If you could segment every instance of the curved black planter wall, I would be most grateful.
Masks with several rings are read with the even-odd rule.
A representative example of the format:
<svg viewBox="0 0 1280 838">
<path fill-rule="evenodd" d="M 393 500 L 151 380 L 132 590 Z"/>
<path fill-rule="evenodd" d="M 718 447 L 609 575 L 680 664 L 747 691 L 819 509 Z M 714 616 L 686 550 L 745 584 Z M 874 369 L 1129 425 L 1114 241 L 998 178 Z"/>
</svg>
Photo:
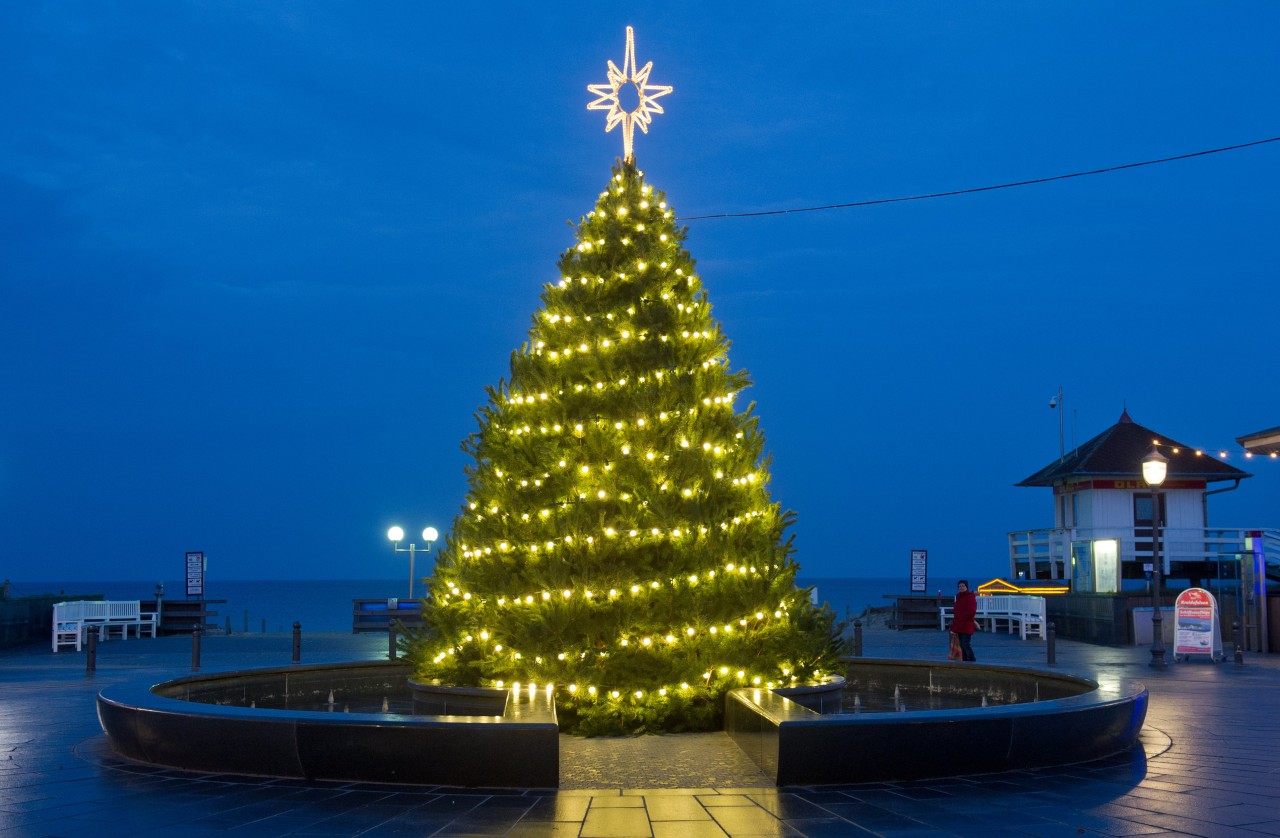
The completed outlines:
<svg viewBox="0 0 1280 838">
<path fill-rule="evenodd" d="M 1135 743 L 1145 719 L 1149 694 L 1142 684 L 1131 682 L 1102 686 L 1083 679 L 1041 671 L 967 664 L 858 659 L 850 663 L 849 682 L 875 683 L 891 691 L 894 683 L 915 687 L 933 685 L 936 689 L 972 692 L 984 688 L 1007 694 L 1020 692 L 1024 703 L 969 709 L 822 715 L 768 691 L 743 689 L 730 692 L 726 709 L 726 729 L 738 744 L 779 785 L 830 784 L 913 779 L 981 773 L 1080 762 L 1116 753 Z"/>
<path fill-rule="evenodd" d="M 545 692 L 512 696 L 502 716 L 462 717 L 254 708 L 234 704 L 278 702 L 286 695 L 322 700 L 336 682 L 340 696 L 354 693 L 404 692 L 408 669 L 401 664 L 358 664 L 282 668 L 184 678 L 151 688 L 122 686 L 105 689 L 98 696 L 98 717 L 117 754 L 140 761 L 200 771 L 303 778 L 440 785 L 551 788 L 558 786 L 558 730 L 553 707 Z"/>
<path fill-rule="evenodd" d="M 407 666 L 389 663 L 357 663 L 257 670 L 187 677 L 155 686 L 107 687 L 98 696 L 98 716 L 116 752 L 144 762 L 200 771 L 317 779 L 464 786 L 557 788 L 559 733 L 551 697 L 546 691 L 510 693 L 501 715 L 472 716 L 340 711 L 343 706 L 377 707 L 390 695 L 408 709 Z M 1079 762 L 1112 754 L 1134 744 L 1146 716 L 1147 690 L 1138 683 L 1098 684 L 1054 673 L 983 665 L 856 659 L 848 667 L 851 687 L 892 691 L 894 685 L 973 695 L 981 693 L 1025 702 L 974 709 L 822 715 L 768 690 L 736 690 L 726 698 L 726 732 L 780 785 L 848 783 L 958 775 Z M 336 713 L 319 711 L 332 691 Z"/>
</svg>

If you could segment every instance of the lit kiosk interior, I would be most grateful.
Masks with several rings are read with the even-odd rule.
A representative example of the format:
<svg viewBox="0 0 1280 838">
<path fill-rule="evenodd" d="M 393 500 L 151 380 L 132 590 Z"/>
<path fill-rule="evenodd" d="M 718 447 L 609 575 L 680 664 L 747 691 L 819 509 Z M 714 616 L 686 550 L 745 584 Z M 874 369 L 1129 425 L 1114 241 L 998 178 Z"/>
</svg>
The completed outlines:
<svg viewBox="0 0 1280 838">
<path fill-rule="evenodd" d="M 1273 563 L 1280 551 L 1280 535 L 1273 531 L 1208 527 L 1208 500 L 1211 495 L 1236 489 L 1250 474 L 1134 422 L 1125 410 L 1116 424 L 1015 485 L 1053 488 L 1054 527 L 1009 533 L 1011 579 L 1068 581 L 1072 594 L 1049 598 L 1050 616 L 1062 636 L 1108 643 L 1130 643 L 1150 639 L 1150 621 L 1134 620 L 1134 608 L 1145 613 L 1152 605 L 1151 588 L 1160 583 L 1163 606 L 1170 607 L 1178 590 L 1198 586 L 1216 593 L 1226 622 L 1244 616 L 1249 651 L 1266 651 L 1266 547 L 1271 546 Z M 1154 451 L 1168 460 L 1164 480 L 1153 486 L 1144 479 L 1143 463 Z"/>
</svg>

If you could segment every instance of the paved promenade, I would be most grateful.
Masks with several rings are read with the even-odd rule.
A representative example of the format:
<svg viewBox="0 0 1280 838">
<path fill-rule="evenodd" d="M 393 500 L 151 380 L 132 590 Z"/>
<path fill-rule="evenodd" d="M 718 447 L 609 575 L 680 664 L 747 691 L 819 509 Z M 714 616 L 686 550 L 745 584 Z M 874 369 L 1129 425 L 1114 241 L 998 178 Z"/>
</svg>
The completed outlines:
<svg viewBox="0 0 1280 838">
<path fill-rule="evenodd" d="M 1143 680 L 1152 695 L 1142 742 L 1130 752 L 1098 762 L 1052 769 L 901 783 L 778 789 L 722 734 L 585 740 L 562 736 L 561 790 L 446 789 L 199 775 L 126 763 L 113 756 L 96 721 L 94 697 L 101 687 L 137 679 L 164 680 L 190 673 L 190 639 L 177 637 L 100 643 L 97 673 L 86 677 L 83 652 L 51 653 L 47 644 L 0 651 L 0 838 L 15 836 L 349 836 L 814 836 L 1055 836 L 1110 835 L 1280 836 L 1280 656 L 1247 656 L 1245 664 L 1182 663 L 1154 673 L 1146 649 L 1101 647 L 1059 640 L 1057 670 L 1099 680 L 1121 678 Z M 209 636 L 203 642 L 204 672 L 289 663 L 292 643 L 289 634 Z M 939 660 L 945 656 L 945 634 L 924 630 L 898 632 L 873 627 L 864 636 L 867 656 Z M 386 659 L 385 637 L 329 634 L 304 637 L 303 663 Z M 1033 665 L 1044 664 L 1044 642 L 980 633 L 973 643 L 980 661 Z"/>
</svg>

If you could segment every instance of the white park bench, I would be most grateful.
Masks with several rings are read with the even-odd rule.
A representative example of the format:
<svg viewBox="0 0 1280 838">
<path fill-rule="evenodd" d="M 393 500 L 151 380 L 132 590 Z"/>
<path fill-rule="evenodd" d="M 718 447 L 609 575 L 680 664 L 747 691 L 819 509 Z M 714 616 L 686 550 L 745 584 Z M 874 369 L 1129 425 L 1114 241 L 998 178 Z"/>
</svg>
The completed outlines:
<svg viewBox="0 0 1280 838">
<path fill-rule="evenodd" d="M 156 637 L 157 617 L 155 613 L 140 611 L 140 601 L 82 601 L 59 602 L 53 605 L 52 634 L 52 646 L 55 653 L 63 646 L 73 646 L 77 651 L 81 650 L 84 632 L 96 629 L 99 639 L 107 639 L 113 630 L 118 630 L 122 639 L 127 639 L 131 627 L 139 638 L 145 629 L 152 637 Z"/>
<path fill-rule="evenodd" d="M 1016 624 L 1021 638 L 1025 639 L 1030 635 L 1044 637 L 1044 627 L 1046 620 L 1046 603 L 1044 597 L 1031 595 L 993 595 L 977 597 L 977 608 L 975 619 L 979 624 L 985 623 L 986 630 L 997 631 L 1003 626 L 1012 634 Z M 953 606 L 942 606 L 939 610 L 939 630 L 946 630 L 953 613 Z"/>
</svg>

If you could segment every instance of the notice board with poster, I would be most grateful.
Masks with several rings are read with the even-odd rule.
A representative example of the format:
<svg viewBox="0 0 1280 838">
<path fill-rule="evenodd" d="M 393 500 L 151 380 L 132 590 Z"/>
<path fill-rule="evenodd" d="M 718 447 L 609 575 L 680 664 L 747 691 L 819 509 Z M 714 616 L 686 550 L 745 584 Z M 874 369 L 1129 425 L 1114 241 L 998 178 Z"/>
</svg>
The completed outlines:
<svg viewBox="0 0 1280 838">
<path fill-rule="evenodd" d="M 910 556 L 910 578 L 911 582 L 910 589 L 912 593 L 925 592 L 927 588 L 927 550 L 912 550 Z"/>
<path fill-rule="evenodd" d="M 1207 655 L 1212 663 L 1223 659 L 1223 651 L 1218 606 L 1215 598 L 1209 591 L 1199 588 L 1190 588 L 1180 593 L 1175 601 L 1175 627 L 1174 660 L 1185 660 L 1194 655 Z"/>
<path fill-rule="evenodd" d="M 186 597 L 203 597 L 204 591 L 205 558 L 203 552 L 186 552 L 185 558 Z"/>
</svg>

